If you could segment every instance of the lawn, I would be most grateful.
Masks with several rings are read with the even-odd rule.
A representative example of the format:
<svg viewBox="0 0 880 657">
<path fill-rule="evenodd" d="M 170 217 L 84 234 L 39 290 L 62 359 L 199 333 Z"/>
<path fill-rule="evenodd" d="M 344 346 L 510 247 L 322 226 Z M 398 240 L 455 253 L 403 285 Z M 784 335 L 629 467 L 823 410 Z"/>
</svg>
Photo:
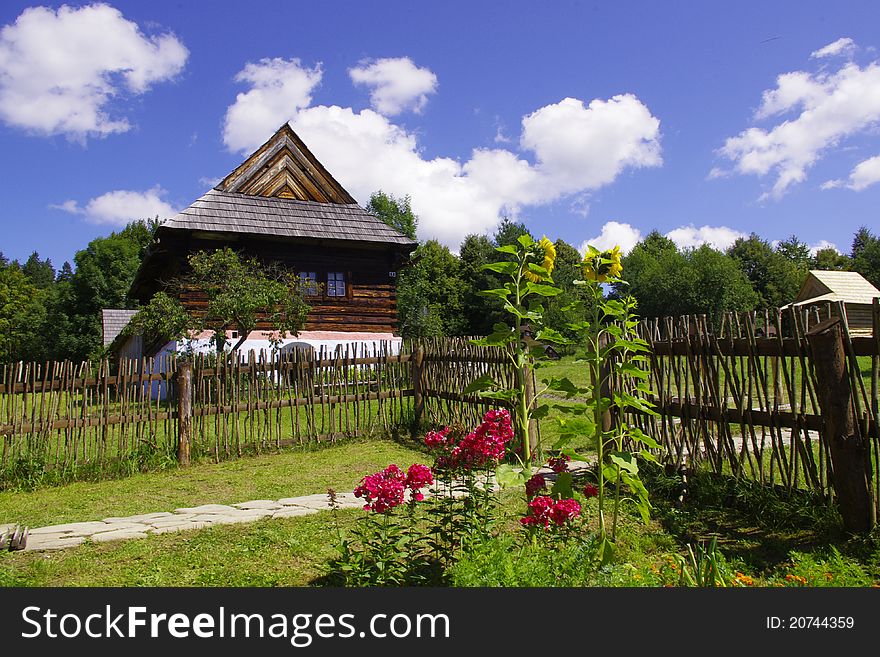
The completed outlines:
<svg viewBox="0 0 880 657">
<path fill-rule="evenodd" d="M 842 534 L 836 512 L 805 497 L 784 497 L 768 489 L 696 476 L 682 502 L 676 479 L 662 476 L 648 478 L 655 507 L 652 521 L 646 525 L 629 512 L 623 515 L 618 531 L 618 548 L 613 563 L 599 569 L 589 537 L 595 531 L 597 512 L 595 497 L 587 503 L 585 525 L 579 539 L 546 547 L 526 541 L 518 521 L 522 511 L 521 491 L 502 492 L 495 527 L 490 536 L 459 556 L 457 563 L 436 584 L 451 586 L 659 586 L 679 584 L 688 544 L 697 551 L 705 550 L 711 536 L 716 538 L 720 549 L 713 556 L 728 586 L 880 586 L 880 545 L 870 537 L 851 540 Z M 62 551 L 0 554 L 0 586 L 317 586 L 338 584 L 331 565 L 337 554 L 339 531 L 347 537 L 364 511 L 356 509 L 280 520 L 263 520 L 243 525 L 217 526 L 200 530 L 151 536 L 144 539 L 84 545 Z M 336 477 L 333 482 L 349 481 L 375 469 L 373 462 L 355 456 L 346 462 L 367 469 Z M 390 444 L 387 456 L 418 458 L 422 455 Z M 220 472 L 213 468 L 204 480 L 221 479 Z M 340 457 L 346 450 L 334 448 L 328 456 Z"/>
<path fill-rule="evenodd" d="M 321 447 L 297 447 L 277 453 L 246 457 L 219 463 L 202 463 L 189 468 L 174 468 L 157 472 L 137 474 L 121 479 L 71 483 L 63 486 L 39 488 L 33 491 L 0 491 L 0 524 L 18 523 L 33 527 L 140 514 L 210 503 L 229 504 L 258 499 L 275 499 L 325 492 L 329 486 L 342 491 L 351 491 L 362 476 L 394 462 L 402 467 L 430 458 L 417 449 L 387 440 L 362 440 Z"/>
</svg>

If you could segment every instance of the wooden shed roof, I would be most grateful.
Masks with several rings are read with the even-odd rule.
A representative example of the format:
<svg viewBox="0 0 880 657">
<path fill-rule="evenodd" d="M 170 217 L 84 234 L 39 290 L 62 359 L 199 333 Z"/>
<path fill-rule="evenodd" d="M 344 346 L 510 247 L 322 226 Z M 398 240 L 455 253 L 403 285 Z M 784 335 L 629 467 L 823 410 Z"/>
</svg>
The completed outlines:
<svg viewBox="0 0 880 657">
<path fill-rule="evenodd" d="M 871 304 L 874 298 L 880 298 L 880 291 L 857 272 L 843 271 L 810 270 L 809 274 L 793 304 L 798 305 L 809 302 L 825 300 L 859 304 Z"/>
<path fill-rule="evenodd" d="M 112 343 L 137 312 L 137 310 L 119 309 L 102 309 L 102 343 L 105 347 Z"/>
<path fill-rule="evenodd" d="M 232 233 L 291 238 L 306 238 L 392 244 L 410 246 L 415 242 L 387 225 L 379 219 L 356 204 L 344 204 L 298 200 L 285 198 L 268 198 L 228 192 L 212 189 L 161 226 L 159 232 L 178 230 L 201 231 L 216 233 Z"/>
</svg>

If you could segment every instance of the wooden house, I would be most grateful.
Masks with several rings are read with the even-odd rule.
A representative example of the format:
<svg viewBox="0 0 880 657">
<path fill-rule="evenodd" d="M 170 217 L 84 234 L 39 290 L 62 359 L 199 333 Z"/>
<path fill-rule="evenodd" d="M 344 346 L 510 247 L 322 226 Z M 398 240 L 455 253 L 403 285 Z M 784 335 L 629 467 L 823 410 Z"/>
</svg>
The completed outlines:
<svg viewBox="0 0 880 657">
<path fill-rule="evenodd" d="M 131 294 L 143 304 L 185 271 L 188 256 L 198 251 L 229 247 L 244 255 L 297 272 L 311 308 L 303 331 L 296 337 L 297 344 L 332 347 L 338 343 L 397 341 L 396 275 L 417 244 L 362 208 L 320 163 L 287 123 L 277 132 L 220 183 L 158 228 L 155 243 L 151 246 L 133 282 Z M 269 347 L 268 335 L 275 327 L 261 324 L 240 347 L 242 351 Z M 204 309 L 207 300 L 197 292 L 179 292 L 184 307 L 195 314 Z M 231 329 L 226 336 L 237 343 L 238 333 Z"/>
<path fill-rule="evenodd" d="M 831 302 L 843 302 L 847 324 L 852 334 L 870 334 L 872 330 L 872 306 L 874 298 L 880 298 L 880 291 L 857 272 L 841 271 L 810 270 L 808 275 L 797 296 L 790 306 L 803 307 Z"/>
</svg>

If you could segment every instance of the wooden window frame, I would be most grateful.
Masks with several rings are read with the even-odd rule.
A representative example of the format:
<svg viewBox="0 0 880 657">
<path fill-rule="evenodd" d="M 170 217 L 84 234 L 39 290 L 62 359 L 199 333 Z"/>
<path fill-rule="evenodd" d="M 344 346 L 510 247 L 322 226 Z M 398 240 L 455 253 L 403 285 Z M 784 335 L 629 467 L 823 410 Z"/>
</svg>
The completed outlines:
<svg viewBox="0 0 880 657">
<path fill-rule="evenodd" d="M 332 300 L 346 299 L 350 298 L 350 275 L 344 271 L 326 271 L 326 278 L 327 281 L 325 289 L 325 298 Z M 341 294 L 330 294 L 331 286 L 331 276 L 334 276 L 332 289 L 336 290 L 339 282 L 341 282 L 343 287 Z"/>
</svg>

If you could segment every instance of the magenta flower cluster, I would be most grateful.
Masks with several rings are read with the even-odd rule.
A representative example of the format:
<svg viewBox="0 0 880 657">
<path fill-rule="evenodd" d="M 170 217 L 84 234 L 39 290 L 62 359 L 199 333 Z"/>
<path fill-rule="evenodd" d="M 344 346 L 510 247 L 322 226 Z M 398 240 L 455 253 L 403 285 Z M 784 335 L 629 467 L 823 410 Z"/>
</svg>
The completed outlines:
<svg viewBox="0 0 880 657">
<path fill-rule="evenodd" d="M 525 486 L 526 494 L 529 499 L 533 498 L 538 492 L 546 487 L 546 478 L 541 474 L 535 474 L 526 482 Z"/>
<path fill-rule="evenodd" d="M 425 438 L 425 443 L 428 447 L 442 450 L 443 454 L 437 457 L 437 466 L 446 469 L 462 469 L 467 470 L 495 465 L 504 457 L 507 444 L 515 437 L 509 411 L 503 409 L 487 411 L 478 427 L 455 444 L 449 438 L 449 429 L 445 428 L 438 432 L 429 432 Z"/>
<path fill-rule="evenodd" d="M 575 499 L 565 499 L 554 501 L 550 496 L 535 496 L 528 504 L 528 514 L 520 519 L 521 525 L 540 527 L 550 529 L 551 522 L 558 526 L 563 526 L 581 514 L 581 506 Z"/>
<path fill-rule="evenodd" d="M 433 473 L 429 467 L 421 464 L 413 464 L 405 474 L 396 464 L 391 464 L 382 471 L 364 477 L 361 482 L 354 490 L 354 495 L 365 500 L 364 510 L 369 510 L 379 513 L 385 513 L 404 502 L 406 489 L 410 489 L 414 500 L 419 502 L 425 498 L 419 489 L 433 483 Z"/>
<path fill-rule="evenodd" d="M 548 461 L 548 465 L 555 473 L 559 474 L 568 470 L 568 464 L 572 458 L 566 455 L 562 455 L 558 457 L 551 457 Z"/>
</svg>

